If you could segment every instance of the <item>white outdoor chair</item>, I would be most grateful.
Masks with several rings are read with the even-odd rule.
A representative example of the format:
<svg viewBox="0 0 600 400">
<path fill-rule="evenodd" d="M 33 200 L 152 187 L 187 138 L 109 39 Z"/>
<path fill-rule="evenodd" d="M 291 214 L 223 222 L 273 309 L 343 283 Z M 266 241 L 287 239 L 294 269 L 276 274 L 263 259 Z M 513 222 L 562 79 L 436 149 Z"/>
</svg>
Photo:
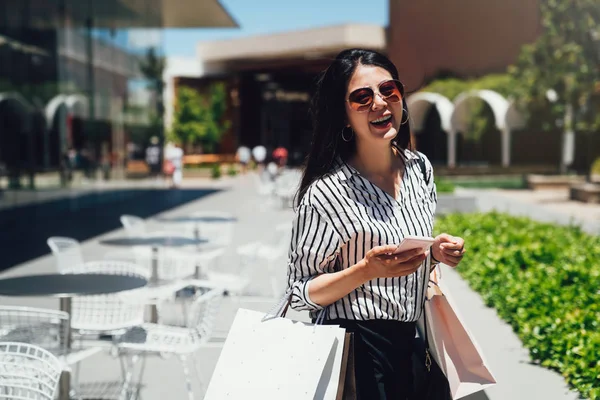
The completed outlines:
<svg viewBox="0 0 600 400">
<path fill-rule="evenodd" d="M 284 267 L 286 255 L 289 248 L 291 236 L 291 225 L 286 223 L 276 225 L 273 231 L 273 236 L 267 242 L 253 242 L 240 246 L 235 250 L 238 257 L 238 270 L 229 273 L 209 268 L 206 276 L 208 280 L 216 283 L 224 287 L 226 291 L 238 300 L 240 296 L 244 295 L 246 290 L 252 282 L 253 277 L 257 276 L 257 269 L 265 269 L 269 277 L 270 281 L 273 298 L 279 299 L 285 290 L 285 282 L 281 282 L 280 277 L 285 278 L 286 271 Z"/>
<path fill-rule="evenodd" d="M 201 348 L 206 345 L 212 334 L 219 309 L 223 296 L 223 289 L 215 286 L 206 287 L 204 282 L 199 288 L 201 293 L 192 301 L 187 318 L 187 326 L 183 327 L 172 326 L 161 324 L 147 324 L 131 329 L 119 339 L 118 348 L 122 354 L 143 356 L 150 355 L 173 355 L 178 356 L 181 362 L 186 379 L 189 400 L 194 399 L 188 365 L 188 356 L 199 383 L 203 391 L 203 384 L 197 367 L 196 352 Z M 134 373 L 133 364 L 127 374 L 126 385 L 132 381 Z M 159 317 L 163 312 L 162 308 L 171 306 L 166 302 L 159 307 Z M 142 364 L 139 374 L 139 382 L 142 383 L 144 366 Z M 144 356 L 141 363 L 145 363 Z"/>
<path fill-rule="evenodd" d="M 57 390 L 61 373 L 63 369 L 63 365 L 55 355 L 40 347 L 24 343 L 14 342 L 0 342 L 0 399 L 7 400 L 53 400 Z"/>
<path fill-rule="evenodd" d="M 5 342 L 20 342 L 42 347 L 58 356 L 66 355 L 67 345 L 66 341 L 69 321 L 69 315 L 65 312 L 53 310 L 19 306 L 0 306 L 0 341 Z"/>
<path fill-rule="evenodd" d="M 94 334 L 105 334 L 116 335 L 131 327 L 143 323 L 145 306 L 143 300 L 135 295 L 140 292 L 135 290 L 121 293 L 101 295 L 82 296 L 74 297 L 72 301 L 71 328 L 83 335 Z M 71 269 L 66 269 L 63 273 L 80 274 L 99 273 L 142 277 L 146 279 L 150 278 L 150 270 L 133 263 L 121 261 L 104 260 L 88 262 L 79 265 Z"/>
<path fill-rule="evenodd" d="M 120 221 L 123 226 L 125 230 L 127 235 L 133 237 L 140 236 L 147 232 L 146 221 L 138 216 L 130 215 L 123 215 L 120 217 Z"/>
<path fill-rule="evenodd" d="M 55 257 L 57 269 L 59 273 L 64 273 L 64 270 L 71 269 L 80 264 L 83 264 L 84 260 L 79 241 L 75 239 L 67 237 L 61 237 L 55 236 L 47 239 L 47 243 Z"/>
<path fill-rule="evenodd" d="M 107 253 L 104 259 L 110 259 L 126 261 L 133 261 L 139 266 L 151 272 L 153 256 L 157 257 L 157 274 L 156 278 L 160 281 L 167 281 L 182 280 L 198 278 L 204 269 L 215 263 L 217 258 L 224 254 L 225 248 L 217 248 L 205 251 L 197 251 L 175 248 L 159 248 L 155 254 L 150 247 L 143 246 L 133 246 L 129 252 L 121 252 Z"/>
</svg>

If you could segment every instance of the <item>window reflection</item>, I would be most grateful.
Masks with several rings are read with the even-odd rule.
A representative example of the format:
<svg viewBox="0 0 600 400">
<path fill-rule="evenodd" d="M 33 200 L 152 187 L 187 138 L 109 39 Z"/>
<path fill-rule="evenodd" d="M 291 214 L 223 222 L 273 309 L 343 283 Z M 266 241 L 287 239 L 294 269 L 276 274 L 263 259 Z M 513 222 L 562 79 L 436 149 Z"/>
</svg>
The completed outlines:
<svg viewBox="0 0 600 400">
<path fill-rule="evenodd" d="M 150 47 L 157 56 L 162 56 L 162 32 L 158 29 L 111 29 L 109 21 L 133 20 L 139 11 L 128 9 L 119 1 L 64 0 L 48 1 L 26 0 L 17 7 L 14 1 L 0 0 L 0 191 L 38 190 L 63 187 L 76 183 L 112 177 L 122 177 L 128 160 L 128 149 L 146 146 L 152 135 L 161 134 L 163 129 L 155 124 L 161 104 L 156 92 L 156 82 L 139 68 L 147 57 Z M 5 206 L 12 196 L 1 196 L 0 200 Z M 107 166 L 111 172 L 108 176 L 102 172 Z"/>
</svg>

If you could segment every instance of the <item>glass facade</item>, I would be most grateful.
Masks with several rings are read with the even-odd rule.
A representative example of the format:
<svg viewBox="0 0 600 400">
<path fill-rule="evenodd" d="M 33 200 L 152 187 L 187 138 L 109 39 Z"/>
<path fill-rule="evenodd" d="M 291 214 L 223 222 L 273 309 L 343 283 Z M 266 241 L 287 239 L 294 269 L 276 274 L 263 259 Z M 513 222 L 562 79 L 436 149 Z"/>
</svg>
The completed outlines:
<svg viewBox="0 0 600 400">
<path fill-rule="evenodd" d="M 142 67 L 147 61 L 149 48 L 159 57 L 162 53 L 161 29 L 112 29 L 121 20 L 133 20 L 145 1 L 150 8 L 152 0 L 136 0 L 136 12 L 116 0 L 0 0 L 0 191 L 27 190 L 66 186 L 79 179 L 92 180 L 123 176 L 128 160 L 138 147 L 142 148 L 151 135 L 161 133 L 156 116 L 161 107 L 154 90 L 152 76 Z"/>
</svg>

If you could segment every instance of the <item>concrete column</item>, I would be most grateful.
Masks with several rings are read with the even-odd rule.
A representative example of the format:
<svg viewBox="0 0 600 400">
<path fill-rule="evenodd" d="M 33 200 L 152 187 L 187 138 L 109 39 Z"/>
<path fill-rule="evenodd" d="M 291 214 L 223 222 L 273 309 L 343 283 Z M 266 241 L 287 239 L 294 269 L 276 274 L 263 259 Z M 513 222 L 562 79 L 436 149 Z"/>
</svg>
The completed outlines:
<svg viewBox="0 0 600 400">
<path fill-rule="evenodd" d="M 456 132 L 453 130 L 451 130 L 447 132 L 448 137 L 447 144 L 448 142 L 447 151 L 447 159 L 448 167 L 453 169 L 456 165 Z"/>
<path fill-rule="evenodd" d="M 511 132 L 509 128 L 505 128 L 501 131 L 502 137 L 502 166 L 504 167 L 508 167 L 510 166 L 510 162 L 511 138 Z"/>
</svg>

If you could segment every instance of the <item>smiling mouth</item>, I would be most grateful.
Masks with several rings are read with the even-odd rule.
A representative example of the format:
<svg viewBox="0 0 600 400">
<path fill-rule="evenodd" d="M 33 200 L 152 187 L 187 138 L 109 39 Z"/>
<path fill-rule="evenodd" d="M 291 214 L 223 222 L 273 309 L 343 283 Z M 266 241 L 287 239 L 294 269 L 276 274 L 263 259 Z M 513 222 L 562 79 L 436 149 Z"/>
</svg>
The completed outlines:
<svg viewBox="0 0 600 400">
<path fill-rule="evenodd" d="M 391 120 L 392 116 L 391 115 L 387 115 L 370 122 L 372 125 L 380 127 L 386 126 Z"/>
</svg>

